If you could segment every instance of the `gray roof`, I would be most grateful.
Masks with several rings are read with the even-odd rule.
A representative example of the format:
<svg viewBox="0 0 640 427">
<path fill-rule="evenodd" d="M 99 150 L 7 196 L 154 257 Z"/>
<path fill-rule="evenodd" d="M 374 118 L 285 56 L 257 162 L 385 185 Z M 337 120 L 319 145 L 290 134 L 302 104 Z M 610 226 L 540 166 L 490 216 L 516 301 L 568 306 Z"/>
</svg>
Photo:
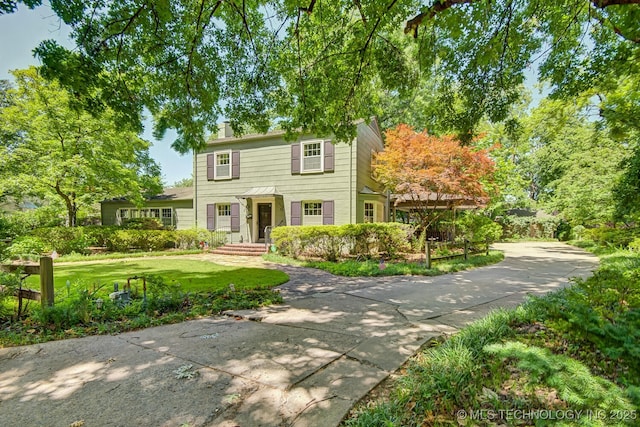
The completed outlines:
<svg viewBox="0 0 640 427">
<path fill-rule="evenodd" d="M 192 200 L 193 198 L 194 191 L 193 187 L 170 187 L 163 189 L 163 192 L 157 195 L 145 199 L 148 201 L 167 201 L 188 200 Z M 127 201 L 127 198 L 122 197 L 103 201 L 102 203 L 109 202 L 120 202 Z"/>
<path fill-rule="evenodd" d="M 244 192 L 244 193 L 237 196 L 239 198 L 245 198 L 273 196 L 282 196 L 277 190 L 275 186 L 270 186 L 268 187 L 253 187 Z"/>
<path fill-rule="evenodd" d="M 194 191 L 193 187 L 171 187 L 169 188 L 165 188 L 161 194 L 149 198 L 149 200 L 189 200 L 193 199 Z"/>
</svg>

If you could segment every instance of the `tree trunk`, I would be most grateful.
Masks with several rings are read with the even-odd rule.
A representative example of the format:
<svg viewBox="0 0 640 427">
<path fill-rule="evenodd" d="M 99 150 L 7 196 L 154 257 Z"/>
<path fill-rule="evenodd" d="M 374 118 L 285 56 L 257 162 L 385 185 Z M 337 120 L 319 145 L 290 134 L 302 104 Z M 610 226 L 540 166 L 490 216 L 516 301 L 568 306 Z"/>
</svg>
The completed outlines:
<svg viewBox="0 0 640 427">
<path fill-rule="evenodd" d="M 65 194 L 61 189 L 59 183 L 56 183 L 56 185 L 54 188 L 57 194 L 62 198 L 65 203 L 67 211 L 67 225 L 70 227 L 77 227 L 77 206 L 75 200 L 75 193 Z"/>
</svg>

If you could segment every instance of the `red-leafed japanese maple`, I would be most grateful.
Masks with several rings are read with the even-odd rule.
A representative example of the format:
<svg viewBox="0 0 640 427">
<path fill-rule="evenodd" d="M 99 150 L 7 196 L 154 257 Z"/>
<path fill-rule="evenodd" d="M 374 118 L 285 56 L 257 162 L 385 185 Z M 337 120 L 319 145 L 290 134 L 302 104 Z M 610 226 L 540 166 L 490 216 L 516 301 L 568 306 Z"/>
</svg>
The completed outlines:
<svg viewBox="0 0 640 427">
<path fill-rule="evenodd" d="M 481 204 L 488 196 L 487 185 L 491 183 L 494 172 L 494 163 L 485 151 L 462 145 L 452 136 L 439 137 L 430 135 L 425 132 L 416 132 L 408 125 L 401 124 L 386 132 L 385 150 L 375 156 L 373 163 L 374 177 L 400 200 L 410 203 L 422 226 L 427 228 L 445 211 L 465 203 Z"/>
</svg>

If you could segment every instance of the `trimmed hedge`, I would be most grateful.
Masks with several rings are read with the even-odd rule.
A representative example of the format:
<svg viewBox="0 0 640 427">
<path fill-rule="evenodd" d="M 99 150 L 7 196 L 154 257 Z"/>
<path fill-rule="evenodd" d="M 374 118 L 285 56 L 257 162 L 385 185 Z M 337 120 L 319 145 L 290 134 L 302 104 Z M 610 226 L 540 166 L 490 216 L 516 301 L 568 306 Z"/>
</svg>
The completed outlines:
<svg viewBox="0 0 640 427">
<path fill-rule="evenodd" d="M 196 249 L 200 247 L 200 242 L 209 242 L 211 235 L 207 230 L 201 229 L 177 230 L 131 229 L 115 226 L 87 226 L 85 227 L 47 227 L 34 230 L 29 234 L 16 238 L 8 248 L 4 249 L 5 256 L 16 258 L 31 255 L 37 256 L 43 253 L 55 251 L 61 255 L 73 253 L 86 254 L 90 252 L 90 247 L 106 247 L 108 251 L 126 252 L 132 249 L 147 251 L 159 251 L 167 248 L 190 249 Z"/>
<path fill-rule="evenodd" d="M 175 246 L 175 235 L 174 231 L 160 230 L 129 229 L 131 230 L 118 230 L 109 237 L 106 242 L 106 246 L 109 251 L 122 252 L 126 252 L 132 249 L 139 249 L 145 251 L 158 251 Z"/>
<path fill-rule="evenodd" d="M 398 253 L 409 249 L 409 239 L 412 233 L 412 228 L 408 225 L 397 223 L 365 223 L 363 224 L 350 224 L 339 226 L 330 225 L 316 226 L 286 226 L 274 228 L 271 236 L 278 251 L 284 255 L 296 258 L 300 256 L 320 257 L 325 260 L 334 261 L 345 255 L 371 257 L 383 254 L 390 258 L 394 258 Z"/>
</svg>

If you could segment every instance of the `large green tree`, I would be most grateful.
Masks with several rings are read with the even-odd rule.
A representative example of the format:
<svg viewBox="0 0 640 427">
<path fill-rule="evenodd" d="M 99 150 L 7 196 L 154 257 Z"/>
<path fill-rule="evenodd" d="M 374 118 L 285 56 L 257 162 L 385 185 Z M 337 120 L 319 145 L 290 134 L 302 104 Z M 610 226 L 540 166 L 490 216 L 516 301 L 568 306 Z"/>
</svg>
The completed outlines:
<svg viewBox="0 0 640 427">
<path fill-rule="evenodd" d="M 610 128 L 592 119 L 593 99 L 587 95 L 571 100 L 544 100 L 531 112 L 521 112 L 510 121 L 489 131 L 484 144 L 499 144 L 500 148 L 493 151 L 492 155 L 496 156 L 499 168 L 508 172 L 505 180 L 498 179 L 504 194 L 516 196 L 521 207 L 523 203 L 522 194 L 527 193 L 532 203 L 550 212 L 557 212 L 573 224 L 591 225 L 607 223 L 614 220 L 616 198 L 618 193 L 615 189 L 623 173 L 619 165 L 629 157 L 635 140 L 631 133 L 620 136 Z"/>
<path fill-rule="evenodd" d="M 148 154 L 150 143 L 138 137 L 137 133 L 119 123 L 113 111 L 107 109 L 99 113 L 90 114 L 82 110 L 70 108 L 70 99 L 72 95 L 55 82 L 43 79 L 36 68 L 13 72 L 16 87 L 6 91 L 7 99 L 0 109 L 0 135 L 12 135 L 0 141 L 0 186 L 8 193 L 22 196 L 29 195 L 59 199 L 65 207 L 69 226 L 76 226 L 78 209 L 111 197 L 126 197 L 140 203 L 145 193 L 156 193 L 161 190 L 160 169 Z"/>
<path fill-rule="evenodd" d="M 221 115 L 230 119 L 236 131 L 243 132 L 248 126 L 264 131 L 275 117 L 285 129 L 335 134 L 345 140 L 354 134 L 354 120 L 381 113 L 381 96 L 394 96 L 407 105 L 425 80 L 432 81 L 429 97 L 436 98 L 437 118 L 457 130 L 463 140 L 470 140 L 478 123 L 485 118 L 503 120 L 510 104 L 519 97 L 521 86 L 533 62 L 540 65 L 541 77 L 549 82 L 556 96 L 571 96 L 589 89 L 602 93 L 627 85 L 636 95 L 639 89 L 628 84 L 628 78 L 639 73 L 640 41 L 640 0 L 363 0 L 341 1 L 303 0 L 166 0 L 78 1 L 51 0 L 52 9 L 73 29 L 78 48 L 72 52 L 48 40 L 37 49 L 48 73 L 76 90 L 77 99 L 96 109 L 104 102 L 135 124 L 146 105 L 156 118 L 158 131 L 176 127 L 179 135 L 173 146 L 183 152 L 202 147 L 207 131 Z M 614 99 L 602 97 L 602 114 L 607 121 L 621 110 L 638 113 L 638 105 L 622 105 Z M 8 1 L 2 10 L 11 12 L 16 4 L 38 5 L 38 0 Z M 98 100 L 86 94 L 101 95 Z"/>
</svg>

